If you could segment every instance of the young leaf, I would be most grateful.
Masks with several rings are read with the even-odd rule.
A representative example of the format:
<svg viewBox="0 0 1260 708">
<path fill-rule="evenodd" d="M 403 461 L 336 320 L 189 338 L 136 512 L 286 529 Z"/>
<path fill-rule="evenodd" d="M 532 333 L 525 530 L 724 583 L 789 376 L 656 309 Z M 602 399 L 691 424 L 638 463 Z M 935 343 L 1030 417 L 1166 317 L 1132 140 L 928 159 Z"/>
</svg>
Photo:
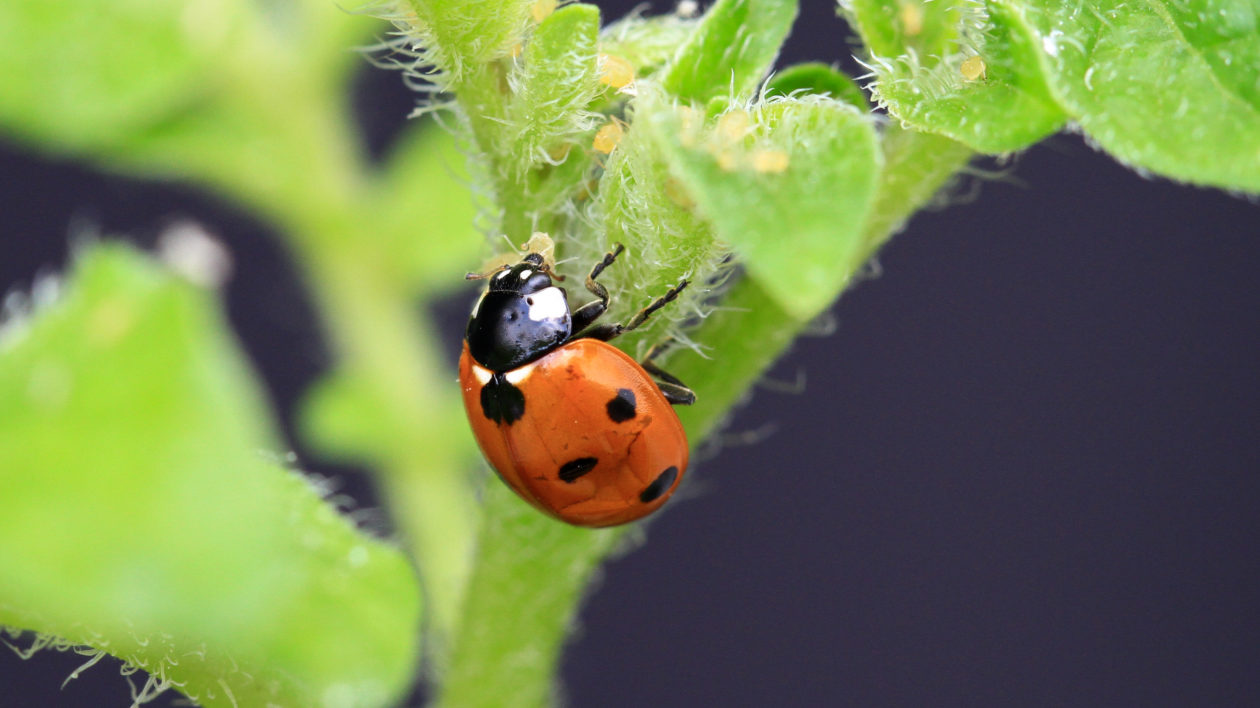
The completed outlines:
<svg viewBox="0 0 1260 708">
<path fill-rule="evenodd" d="M 926 65 L 933 65 L 956 48 L 962 27 L 965 5 L 955 0 L 897 0 L 893 2 L 879 2 L 868 0 L 840 0 L 841 8 L 859 28 L 865 45 L 872 54 L 878 56 L 893 56 L 904 53 L 917 55 Z"/>
<path fill-rule="evenodd" d="M 521 172 L 562 159 L 549 153 L 569 148 L 575 136 L 591 128 L 593 119 L 587 109 L 601 87 L 597 79 L 597 41 L 600 18 L 599 9 L 593 5 L 575 4 L 558 9 L 538 26 L 524 52 L 518 70 L 509 76 L 512 91 L 507 113 L 510 132 L 500 151 L 507 155 L 508 167 Z"/>
<path fill-rule="evenodd" d="M 1038 63 L 1038 47 L 1025 26 L 1008 9 L 994 3 L 984 7 L 965 0 L 948 0 L 922 4 L 914 0 L 895 6 L 876 0 L 852 0 L 846 3 L 849 16 L 869 46 L 870 60 L 878 79 L 872 87 L 879 102 L 898 118 L 921 131 L 944 135 L 986 153 L 1001 153 L 1023 148 L 1059 129 L 1066 117 L 1049 94 Z"/>
<path fill-rule="evenodd" d="M 422 43 L 426 61 L 432 64 L 445 74 L 443 81 L 457 85 L 466 79 L 468 73 L 489 62 L 509 56 L 522 40 L 532 9 L 538 0 L 401 0 L 401 6 L 411 13 L 400 17 L 415 31 Z"/>
<path fill-rule="evenodd" d="M 1101 1 L 1084 8 L 1047 0 L 1019 2 L 1045 65 L 1052 92 L 1092 139 L 1121 161 L 1193 183 L 1260 192 L 1260 10 L 1252 3 L 1206 0 L 1178 3 L 1153 0 L 1143 3 Z"/>
<path fill-rule="evenodd" d="M 662 84 L 669 93 L 684 100 L 703 104 L 714 96 L 732 94 L 742 97 L 750 95 L 772 66 L 796 16 L 797 9 L 795 0 L 719 0 L 707 12 L 690 38 L 679 50 L 663 73 Z"/>
<path fill-rule="evenodd" d="M 97 246 L 81 256 L 67 295 L 0 343 L 0 565 L 0 624 L 42 632 L 107 651 L 167 682 L 204 705 L 383 706 L 396 699 L 409 683 L 417 649 L 418 585 L 401 552 L 356 530 L 306 482 L 264 451 L 278 449 L 266 409 L 209 296 L 121 246 Z"/>
<path fill-rule="evenodd" d="M 713 225 L 717 238 L 734 246 L 748 272 L 793 316 L 804 321 L 819 313 L 835 299 L 867 255 L 862 247 L 862 231 L 880 170 L 879 147 L 871 119 L 847 104 L 814 95 L 795 99 L 772 100 L 755 106 L 751 113 L 737 107 L 703 128 L 682 109 L 670 109 L 662 104 L 644 112 L 636 124 L 651 133 L 685 191 L 695 200 L 698 212 Z"/>
<path fill-rule="evenodd" d="M 612 321 L 623 321 L 686 276 L 695 284 L 684 295 L 683 300 L 659 311 L 644 327 L 617 340 L 621 347 L 636 341 L 659 341 L 662 329 L 691 314 L 694 298 L 703 294 L 704 282 L 714 274 L 717 266 L 729 252 L 729 246 L 715 242 L 712 227 L 695 211 L 695 205 L 677 179 L 673 177 L 653 134 L 638 127 L 642 117 L 656 110 L 659 100 L 645 108 L 641 96 L 631 127 L 610 157 L 600 181 L 597 206 L 603 230 L 602 239 L 582 250 L 565 254 L 583 264 L 593 264 L 614 242 L 626 247 L 626 254 L 600 278 L 616 294 L 607 316 Z"/>
<path fill-rule="evenodd" d="M 869 105 L 863 91 L 851 78 L 834 68 L 825 64 L 816 62 L 808 62 L 788 67 L 777 73 L 767 83 L 766 96 L 788 96 L 796 92 L 826 96 L 842 101 L 862 110 L 869 110 Z"/>
<path fill-rule="evenodd" d="M 600 17 L 598 7 L 577 3 L 555 11 L 539 25 L 507 80 L 511 89 L 502 130 L 502 143 L 494 146 L 497 162 L 498 195 L 504 207 L 502 230 L 510 234 L 529 234 L 560 202 L 569 197 L 585 175 L 592 161 L 584 140 L 593 130 L 596 118 L 589 108 L 604 87 L 597 78 L 599 63 L 597 44 Z"/>
<path fill-rule="evenodd" d="M 637 14 L 632 14 L 608 25 L 601 34 L 600 43 L 601 51 L 622 58 L 631 64 L 639 77 L 650 76 L 676 54 L 680 46 L 690 39 L 696 31 L 697 20 L 670 14 L 647 17 Z"/>
</svg>

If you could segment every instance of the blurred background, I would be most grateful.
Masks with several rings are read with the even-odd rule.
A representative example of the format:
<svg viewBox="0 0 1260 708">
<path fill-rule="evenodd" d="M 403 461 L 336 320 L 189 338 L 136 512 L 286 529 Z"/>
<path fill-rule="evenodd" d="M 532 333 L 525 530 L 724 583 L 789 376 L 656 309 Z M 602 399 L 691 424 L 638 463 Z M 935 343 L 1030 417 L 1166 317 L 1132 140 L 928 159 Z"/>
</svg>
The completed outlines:
<svg viewBox="0 0 1260 708">
<path fill-rule="evenodd" d="M 875 266 L 769 374 L 717 439 L 702 445 L 688 488 L 647 529 L 647 544 L 609 562 L 582 611 L 562 668 L 563 693 L 572 706 L 811 705 L 1239 705 L 1260 696 L 1260 520 L 1260 326 L 1260 206 L 1243 198 L 1141 178 L 1070 135 L 1058 135 L 1001 165 L 986 162 L 950 192 L 946 208 L 922 213 L 879 256 Z M 324 464 L 291 433 L 295 402 L 329 364 L 325 342 L 283 246 L 268 225 L 245 210 L 185 186 L 112 176 L 80 163 L 54 160 L 0 136 L 0 294 L 64 267 L 73 232 L 125 233 L 149 247 L 163 229 L 186 220 L 201 224 L 231 249 L 236 268 L 223 296 L 235 330 L 264 380 L 304 468 L 332 477 L 364 508 L 381 503 L 362 471 Z M 44 651 L 27 661 L 0 649 L 0 706 L 126 706 L 130 699 L 116 661 L 105 661 L 60 688 L 83 657 Z M 363 62 L 352 97 L 370 151 L 382 155 L 414 103 L 399 76 Z M 824 60 L 856 70 L 846 28 L 826 1 L 807 0 L 781 61 Z M 440 305 L 452 380 L 471 290 Z M 610 19 L 638 3 L 598 2 Z"/>
</svg>

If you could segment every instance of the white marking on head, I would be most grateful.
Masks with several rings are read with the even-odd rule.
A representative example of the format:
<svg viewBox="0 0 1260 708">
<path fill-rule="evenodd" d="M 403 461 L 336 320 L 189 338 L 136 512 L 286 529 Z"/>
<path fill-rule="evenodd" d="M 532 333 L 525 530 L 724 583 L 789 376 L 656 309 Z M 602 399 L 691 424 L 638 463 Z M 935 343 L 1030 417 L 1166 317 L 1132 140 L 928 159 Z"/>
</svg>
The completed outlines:
<svg viewBox="0 0 1260 708">
<path fill-rule="evenodd" d="M 513 385 L 518 385 L 532 374 L 534 368 L 534 364 L 529 364 L 507 372 L 503 375 L 507 382 Z"/>
<path fill-rule="evenodd" d="M 492 379 L 492 372 L 489 370 L 474 363 L 471 368 L 474 376 L 479 383 L 484 386 Z"/>
<path fill-rule="evenodd" d="M 494 276 L 494 280 L 501 280 L 506 277 L 510 271 L 505 269 L 500 272 Z"/>
<path fill-rule="evenodd" d="M 552 286 L 540 290 L 528 296 L 527 301 L 529 308 L 529 317 L 532 321 L 539 322 L 550 319 L 560 319 L 568 315 L 568 306 L 565 294 L 559 287 Z"/>
<path fill-rule="evenodd" d="M 519 279 L 522 281 L 526 280 L 533 275 L 534 271 L 528 268 L 524 268 L 526 269 L 522 269 L 519 275 Z"/>
</svg>

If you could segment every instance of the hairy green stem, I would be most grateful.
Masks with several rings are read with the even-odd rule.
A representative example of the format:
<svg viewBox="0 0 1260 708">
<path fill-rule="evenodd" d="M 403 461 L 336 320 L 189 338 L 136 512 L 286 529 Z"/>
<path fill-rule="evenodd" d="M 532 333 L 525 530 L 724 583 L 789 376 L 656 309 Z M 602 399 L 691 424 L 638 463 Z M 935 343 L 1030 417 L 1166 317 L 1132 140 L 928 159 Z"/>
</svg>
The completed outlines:
<svg viewBox="0 0 1260 708">
<path fill-rule="evenodd" d="M 498 149 L 503 140 L 503 132 L 505 125 L 504 107 L 506 103 L 506 68 L 501 61 L 493 61 L 470 68 L 451 87 L 482 158 L 486 162 L 483 166 L 495 187 L 495 202 L 500 208 L 499 231 L 520 238 L 527 237 L 532 230 L 524 184 L 513 176 L 516 171 L 504 163 Z"/>
</svg>

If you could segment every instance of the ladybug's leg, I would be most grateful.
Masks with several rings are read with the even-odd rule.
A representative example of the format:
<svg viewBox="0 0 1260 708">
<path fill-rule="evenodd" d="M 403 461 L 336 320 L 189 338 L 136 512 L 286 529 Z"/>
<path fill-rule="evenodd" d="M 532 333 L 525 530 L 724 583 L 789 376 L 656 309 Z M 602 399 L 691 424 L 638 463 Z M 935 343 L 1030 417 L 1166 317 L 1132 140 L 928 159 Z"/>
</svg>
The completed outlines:
<svg viewBox="0 0 1260 708">
<path fill-rule="evenodd" d="M 655 300 L 636 314 L 630 321 L 623 325 L 618 325 L 618 334 L 633 330 L 645 323 L 650 315 L 674 300 L 689 284 L 687 280 L 683 278 L 678 285 L 672 288 L 663 296 Z"/>
<path fill-rule="evenodd" d="M 695 392 L 677 379 L 650 362 L 645 361 L 641 363 L 645 371 L 662 380 L 655 382 L 667 401 L 674 405 L 692 405 L 696 399 Z"/>
<path fill-rule="evenodd" d="M 641 310 L 626 324 L 602 325 L 596 326 L 581 335 L 584 338 L 592 338 L 607 341 L 613 339 L 621 334 L 635 329 L 647 321 L 651 314 L 657 311 L 676 298 L 688 285 L 688 281 L 684 279 L 676 286 Z"/>
<path fill-rule="evenodd" d="M 597 299 L 580 307 L 572 313 L 572 332 L 579 333 L 590 325 L 607 310 L 610 298 L 606 288 L 595 280 L 606 267 L 610 266 L 625 249 L 621 244 L 616 244 L 614 250 L 606 254 L 592 269 L 585 282 L 586 287 Z"/>
<path fill-rule="evenodd" d="M 695 393 L 680 380 L 662 369 L 653 360 L 661 354 L 673 343 L 673 339 L 669 338 L 653 347 L 640 363 L 644 370 L 659 379 L 656 383 L 668 402 L 674 405 L 692 405 L 696 399 Z"/>
</svg>

